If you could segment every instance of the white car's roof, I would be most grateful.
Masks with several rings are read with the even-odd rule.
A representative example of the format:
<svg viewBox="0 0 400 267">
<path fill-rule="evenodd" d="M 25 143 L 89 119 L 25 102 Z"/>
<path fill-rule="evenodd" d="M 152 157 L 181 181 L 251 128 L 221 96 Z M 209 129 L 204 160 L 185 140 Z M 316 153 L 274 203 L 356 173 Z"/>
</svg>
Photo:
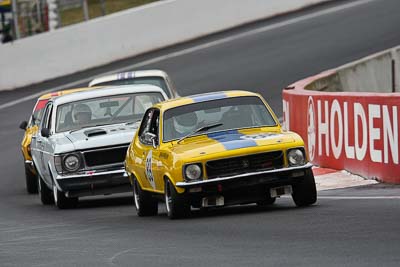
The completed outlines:
<svg viewBox="0 0 400 267">
<path fill-rule="evenodd" d="M 161 77 L 165 80 L 168 76 L 164 71 L 160 70 L 139 70 L 137 71 L 133 71 L 120 73 L 104 76 L 97 78 L 93 79 L 89 84 L 89 87 L 95 86 L 102 83 L 112 81 L 118 80 L 129 79 L 147 77 Z"/>
<path fill-rule="evenodd" d="M 101 97 L 117 95 L 122 95 L 134 93 L 159 93 L 163 96 L 165 100 L 169 98 L 167 96 L 162 89 L 153 85 L 141 84 L 139 85 L 130 85 L 122 86 L 114 87 L 116 86 L 106 87 L 102 87 L 98 89 L 92 89 L 90 90 L 77 92 L 61 96 L 54 98 L 54 104 L 57 105 L 73 102 L 81 100 Z"/>
</svg>

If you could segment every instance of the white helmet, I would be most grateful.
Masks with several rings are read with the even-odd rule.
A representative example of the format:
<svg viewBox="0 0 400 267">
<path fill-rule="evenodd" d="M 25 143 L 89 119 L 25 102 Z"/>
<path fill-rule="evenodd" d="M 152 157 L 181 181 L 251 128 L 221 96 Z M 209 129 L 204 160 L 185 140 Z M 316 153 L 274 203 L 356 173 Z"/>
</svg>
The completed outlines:
<svg viewBox="0 0 400 267">
<path fill-rule="evenodd" d="M 192 112 L 180 115 L 173 118 L 174 127 L 177 132 L 181 134 L 188 134 L 195 130 L 195 129 L 197 125 L 197 119 L 198 121 L 197 115 L 193 112 Z"/>
<path fill-rule="evenodd" d="M 73 112 L 73 116 L 76 122 L 77 121 L 79 123 L 86 123 L 91 120 L 92 112 L 89 106 L 85 104 L 77 104 L 74 108 Z"/>
</svg>

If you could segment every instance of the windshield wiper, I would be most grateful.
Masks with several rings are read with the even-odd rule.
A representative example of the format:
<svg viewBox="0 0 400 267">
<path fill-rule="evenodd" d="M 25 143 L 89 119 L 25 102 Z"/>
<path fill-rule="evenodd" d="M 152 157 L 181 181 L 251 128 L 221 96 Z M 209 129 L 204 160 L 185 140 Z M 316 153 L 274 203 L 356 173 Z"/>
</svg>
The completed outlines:
<svg viewBox="0 0 400 267">
<path fill-rule="evenodd" d="M 216 124 L 211 124 L 201 127 L 197 129 L 185 136 L 181 138 L 177 141 L 178 144 L 185 139 L 195 134 L 200 132 L 207 131 L 210 129 L 218 127 L 223 125 L 223 123 L 214 123 Z"/>
</svg>

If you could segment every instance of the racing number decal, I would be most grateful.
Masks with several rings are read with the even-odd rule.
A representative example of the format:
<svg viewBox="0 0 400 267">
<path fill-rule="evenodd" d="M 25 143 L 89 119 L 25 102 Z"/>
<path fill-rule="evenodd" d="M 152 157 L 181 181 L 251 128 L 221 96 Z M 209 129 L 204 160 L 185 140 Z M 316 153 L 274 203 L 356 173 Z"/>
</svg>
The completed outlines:
<svg viewBox="0 0 400 267">
<path fill-rule="evenodd" d="M 152 150 L 150 150 L 146 158 L 145 167 L 145 172 L 146 176 L 150 183 L 154 190 L 155 188 L 155 183 L 152 168 Z"/>
<path fill-rule="evenodd" d="M 280 136 L 279 134 L 272 134 L 264 133 L 262 134 L 256 134 L 248 135 L 244 135 L 240 137 L 241 139 L 250 140 L 263 140 L 271 138 L 274 138 Z"/>
</svg>

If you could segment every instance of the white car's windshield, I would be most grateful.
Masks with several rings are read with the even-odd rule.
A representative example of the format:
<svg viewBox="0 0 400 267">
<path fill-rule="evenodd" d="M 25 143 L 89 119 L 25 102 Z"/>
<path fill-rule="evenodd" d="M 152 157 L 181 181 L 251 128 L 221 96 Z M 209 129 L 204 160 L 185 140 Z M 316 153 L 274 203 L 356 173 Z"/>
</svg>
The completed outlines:
<svg viewBox="0 0 400 267">
<path fill-rule="evenodd" d="M 196 103 L 191 104 L 178 107 L 168 110 L 164 113 L 163 120 L 163 142 L 179 139 L 192 133 L 201 127 L 218 124 L 220 125 L 198 133 L 198 134 L 235 129 L 269 126 L 274 126 L 278 124 L 274 119 L 269 111 L 260 98 L 251 96 L 245 97 L 235 97 Z"/>
<path fill-rule="evenodd" d="M 56 132 L 70 131 L 93 126 L 137 121 L 141 119 L 146 109 L 154 104 L 164 100 L 163 96 L 159 93 L 137 93 L 135 94 L 130 94 L 118 95 L 82 100 L 61 105 L 57 107 L 56 128 Z"/>
</svg>

